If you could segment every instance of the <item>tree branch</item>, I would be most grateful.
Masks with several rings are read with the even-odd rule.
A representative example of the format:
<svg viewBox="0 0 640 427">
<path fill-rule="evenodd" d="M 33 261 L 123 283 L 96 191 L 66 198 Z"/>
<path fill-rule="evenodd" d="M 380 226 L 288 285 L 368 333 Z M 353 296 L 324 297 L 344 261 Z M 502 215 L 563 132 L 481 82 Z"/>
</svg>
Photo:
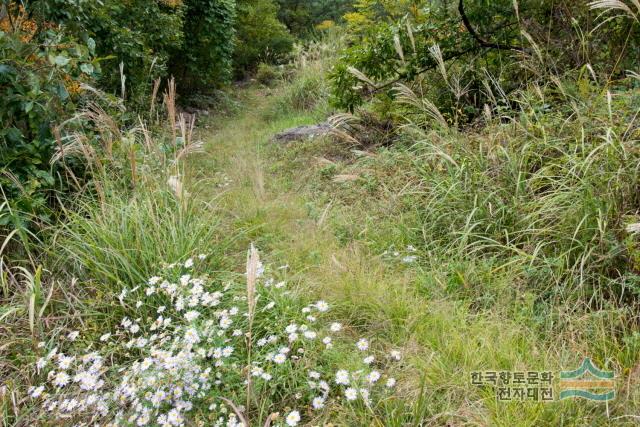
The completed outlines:
<svg viewBox="0 0 640 427">
<path fill-rule="evenodd" d="M 396 78 L 390 81 L 384 83 L 380 85 L 376 85 L 373 89 L 369 91 L 369 94 L 373 94 L 394 84 L 409 77 L 407 73 L 400 75 Z M 472 47 L 459 52 L 452 53 L 443 58 L 444 62 L 460 57 L 469 53 L 477 49 L 476 47 Z M 435 62 L 411 73 L 411 75 L 417 75 L 436 68 L 438 64 Z"/>
<path fill-rule="evenodd" d="M 504 50 L 512 50 L 522 52 L 525 50 L 522 47 L 488 42 L 481 37 L 475 30 L 472 26 L 466 13 L 464 7 L 464 0 L 459 0 L 458 9 L 462 19 L 463 24 L 471 36 L 477 41 L 479 45 L 483 47 Z"/>
</svg>

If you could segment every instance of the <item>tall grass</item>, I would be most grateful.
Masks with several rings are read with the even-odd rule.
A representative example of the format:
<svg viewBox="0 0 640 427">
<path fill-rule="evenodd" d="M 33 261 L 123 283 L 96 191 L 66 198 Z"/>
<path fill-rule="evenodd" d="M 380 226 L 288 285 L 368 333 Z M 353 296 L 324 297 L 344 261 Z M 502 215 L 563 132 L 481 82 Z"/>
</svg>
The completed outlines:
<svg viewBox="0 0 640 427">
<path fill-rule="evenodd" d="M 621 111 L 608 118 L 607 97 L 595 95 L 580 104 L 574 117 L 567 119 L 560 113 L 551 111 L 543 115 L 527 114 L 538 105 L 522 104 L 523 119 L 511 125 L 492 125 L 480 134 L 438 139 L 427 137 L 414 143 L 417 170 L 422 180 L 424 208 L 422 212 L 425 250 L 441 250 L 461 258 L 472 256 L 486 258 L 497 257 L 505 266 L 515 264 L 553 273 L 533 280 L 529 285 L 543 294 L 550 292 L 577 297 L 586 304 L 596 303 L 604 298 L 629 299 L 638 289 L 631 266 L 627 262 L 629 255 L 624 243 L 626 222 L 635 215 L 640 204 L 636 190 L 639 178 L 631 134 L 624 131 L 633 127 L 635 118 L 625 113 L 639 95 L 632 91 L 619 95 L 615 111 Z"/>
<path fill-rule="evenodd" d="M 340 31 L 331 31 L 305 44 L 296 45 L 292 55 L 293 59 L 287 68 L 283 77 L 284 83 L 279 84 L 274 90 L 278 96 L 271 109 L 267 111 L 265 118 L 272 119 L 282 115 L 300 112 L 313 112 L 321 119 L 327 114 L 329 107 L 330 90 L 326 75 L 335 60 L 335 54 L 340 48 L 344 42 Z"/>
<path fill-rule="evenodd" d="M 150 276 L 161 263 L 167 260 L 181 260 L 196 255 L 197 250 L 211 253 L 212 267 L 221 265 L 221 250 L 224 246 L 216 216 L 202 211 L 203 207 L 190 200 L 186 202 L 176 197 L 165 185 L 152 189 L 148 187 L 129 196 L 117 193 L 110 195 L 104 203 L 100 204 L 90 201 L 82 204 L 78 210 L 70 213 L 67 220 L 55 233 L 50 251 L 58 266 L 69 273 L 99 281 L 114 292 L 123 284 L 140 283 Z"/>
</svg>

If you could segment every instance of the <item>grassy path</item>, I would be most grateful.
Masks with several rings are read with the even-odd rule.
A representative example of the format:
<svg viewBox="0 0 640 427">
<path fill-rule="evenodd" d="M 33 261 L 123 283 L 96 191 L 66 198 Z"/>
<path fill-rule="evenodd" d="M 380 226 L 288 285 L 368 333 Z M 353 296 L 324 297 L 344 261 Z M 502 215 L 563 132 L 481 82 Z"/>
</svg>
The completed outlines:
<svg viewBox="0 0 640 427">
<path fill-rule="evenodd" d="M 300 292 L 327 300 L 335 307 L 335 313 L 355 336 L 365 334 L 375 340 L 377 353 L 383 354 L 394 348 L 401 348 L 406 360 L 397 373 L 400 381 L 401 402 L 389 402 L 379 425 L 423 424 L 430 425 L 541 425 L 546 424 L 581 425 L 585 419 L 605 421 L 602 408 L 566 401 L 550 404 L 530 402 L 497 402 L 492 389 L 480 389 L 470 384 L 469 377 L 473 370 L 558 370 L 564 362 L 585 349 L 576 343 L 557 337 L 555 343 L 543 338 L 536 328 L 527 324 L 528 313 L 476 312 L 471 304 L 434 290 L 445 288 L 449 279 L 441 266 L 430 265 L 428 258 L 414 266 L 380 256 L 380 243 L 371 244 L 367 236 L 388 232 L 386 243 L 390 246 L 402 242 L 402 222 L 393 208 L 387 215 L 381 214 L 393 200 L 353 200 L 318 189 L 318 171 L 321 167 L 323 150 L 308 143 L 281 148 L 268 141 L 275 133 L 289 127 L 317 122 L 319 117 L 301 113 L 284 116 L 271 114 L 275 104 L 268 92 L 249 88 L 243 91 L 242 111 L 231 118 L 215 120 L 204 126 L 199 137 L 205 141 L 206 154 L 195 160 L 192 166 L 193 178 L 200 181 L 198 194 L 229 220 L 229 233 L 240 233 L 239 250 L 254 241 L 271 263 L 288 264 Z"/>
</svg>

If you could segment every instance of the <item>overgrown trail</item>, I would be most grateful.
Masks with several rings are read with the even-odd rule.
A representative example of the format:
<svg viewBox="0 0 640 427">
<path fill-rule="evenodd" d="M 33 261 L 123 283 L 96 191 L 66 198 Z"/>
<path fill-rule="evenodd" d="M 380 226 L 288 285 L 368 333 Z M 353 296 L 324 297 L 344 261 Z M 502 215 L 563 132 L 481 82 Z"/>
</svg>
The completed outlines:
<svg viewBox="0 0 640 427">
<path fill-rule="evenodd" d="M 594 322 L 590 327 L 599 340 L 588 342 L 561 335 L 549 339 L 542 327 L 531 322 L 535 315 L 530 302 L 524 298 L 507 311 L 481 309 L 470 300 L 453 298 L 450 289 L 467 289 L 470 272 L 429 258 L 429 254 L 416 252 L 419 262 L 406 262 L 408 238 L 404 215 L 411 215 L 400 204 L 405 177 L 393 157 L 386 182 L 377 185 L 387 197 L 367 196 L 357 188 L 333 179 L 323 179 L 323 170 L 354 172 L 353 168 L 385 167 L 385 155 L 397 156 L 393 153 L 378 153 L 378 166 L 340 160 L 330 144 L 319 142 L 295 142 L 283 147 L 269 141 L 275 133 L 290 127 L 318 122 L 321 118 L 302 113 L 285 116 L 274 111 L 277 104 L 268 92 L 252 88 L 243 90 L 242 112 L 232 116 L 202 123 L 199 137 L 205 141 L 206 153 L 192 163 L 192 178 L 199 182 L 197 194 L 228 221 L 228 234 L 238 237 L 237 253 L 241 254 L 252 241 L 271 264 L 289 266 L 289 281 L 303 298 L 323 298 L 331 303 L 333 315 L 346 326 L 346 332 L 356 337 L 365 336 L 373 340 L 376 358 L 399 348 L 403 354 L 403 362 L 394 374 L 400 381 L 400 399 L 385 402 L 384 419 L 375 418 L 366 424 L 393 425 L 421 424 L 526 425 L 555 424 L 558 420 L 557 406 L 539 402 L 496 402 L 494 389 L 476 387 L 470 383 L 470 373 L 479 370 L 514 370 L 558 371 L 575 359 L 575 354 L 592 354 L 606 339 L 607 327 Z M 584 416 L 604 416 L 581 402 L 559 402 L 579 425 Z M 490 279 L 508 293 L 513 285 L 508 274 L 503 278 L 495 274 Z"/>
<path fill-rule="evenodd" d="M 296 280 L 304 282 L 305 288 L 329 296 L 340 297 L 345 291 L 353 296 L 362 291 L 370 296 L 390 286 L 392 281 L 407 282 L 412 274 L 405 270 L 393 272 L 392 277 L 379 282 L 388 272 L 381 259 L 367 257 L 358 241 L 340 241 L 329 217 L 339 215 L 341 211 L 333 209 L 332 199 L 325 202 L 324 196 L 309 189 L 315 177 L 313 170 L 319 160 L 311 155 L 301 155 L 298 163 L 287 161 L 287 149 L 298 153 L 295 142 L 288 146 L 279 146 L 270 140 L 275 134 L 287 128 L 316 122 L 322 119 L 306 114 L 272 117 L 273 104 L 263 91 L 250 89 L 245 93 L 241 114 L 206 127 L 200 136 L 206 143 L 206 155 L 199 159 L 195 168 L 197 179 L 203 179 L 206 184 L 202 196 L 215 200 L 215 207 L 233 219 L 231 233 L 242 232 L 243 240 L 255 242 L 272 261 L 288 265 Z M 348 289 L 336 285 L 345 281 L 349 283 Z"/>
</svg>

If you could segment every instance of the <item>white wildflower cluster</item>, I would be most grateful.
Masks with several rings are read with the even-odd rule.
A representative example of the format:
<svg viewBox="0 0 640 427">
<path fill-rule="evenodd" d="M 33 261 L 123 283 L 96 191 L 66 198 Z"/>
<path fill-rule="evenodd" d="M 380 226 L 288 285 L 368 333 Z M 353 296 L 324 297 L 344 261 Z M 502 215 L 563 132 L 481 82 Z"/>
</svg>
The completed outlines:
<svg viewBox="0 0 640 427">
<path fill-rule="evenodd" d="M 170 264 L 157 276 L 151 277 L 146 284 L 122 291 L 118 298 L 125 313 L 114 330 L 102 331 L 93 343 L 77 332 L 68 333 L 59 347 L 48 350 L 42 345 L 43 356 L 35 365 L 44 382 L 29 389 L 30 396 L 40 402 L 46 417 L 69 425 L 180 426 L 192 425 L 241 426 L 243 417 L 235 412 L 247 410 L 240 404 L 248 392 L 268 398 L 278 386 L 287 406 L 277 409 L 282 415 L 274 424 L 292 426 L 303 422 L 308 413 L 321 410 L 332 401 L 370 406 L 378 396 L 385 397 L 397 382 L 385 372 L 385 366 L 402 358 L 397 350 L 383 356 L 371 354 L 373 345 L 367 338 L 349 339 L 343 336 L 343 324 L 330 321 L 331 307 L 325 300 L 316 301 L 298 310 L 290 310 L 288 306 L 291 296 L 285 281 L 262 277 L 267 269 L 258 264 L 258 282 L 256 286 L 254 318 L 250 315 L 246 286 L 242 283 L 223 283 L 194 275 L 193 270 L 206 255 L 201 255 L 179 263 Z M 335 351 L 353 355 L 347 366 L 335 367 Z M 301 375 L 308 377 L 306 382 L 288 381 Z M 231 410 L 225 404 L 235 399 L 237 406 Z M 276 269 L 276 274 L 286 271 L 284 267 Z M 290 408 L 293 399 L 298 408 Z"/>
<path fill-rule="evenodd" d="M 392 350 L 378 362 L 375 356 L 369 353 L 371 345 L 368 339 L 364 338 L 354 340 L 343 337 L 339 334 L 343 329 L 342 324 L 326 319 L 331 307 L 326 301 L 320 300 L 303 307 L 296 321 L 288 321 L 280 330 L 256 340 L 257 352 L 265 357 L 257 356 L 250 368 L 250 374 L 257 387 L 272 380 L 285 377 L 297 369 L 301 369 L 307 373 L 307 383 L 294 391 L 289 384 L 286 391 L 299 401 L 299 406 L 284 415 L 284 425 L 295 426 L 301 422 L 304 413 L 322 410 L 332 400 L 349 404 L 360 404 L 371 406 L 374 399 L 378 396 L 387 396 L 395 386 L 396 380 L 383 372 L 387 363 L 401 360 L 400 351 Z M 335 357 L 323 357 L 325 352 L 333 351 L 335 345 L 339 351 L 360 354 L 362 358 L 360 363 L 350 363 L 350 369 L 337 369 L 328 362 Z M 275 281 L 266 281 L 267 288 L 275 287 Z M 272 295 L 277 299 L 278 295 Z"/>
<path fill-rule="evenodd" d="M 393 248 L 393 247 L 383 252 L 381 255 L 383 258 L 391 260 L 400 260 L 401 263 L 408 264 L 414 263 L 418 260 L 417 249 L 411 245 L 407 245 L 404 250 L 398 250 Z"/>
<path fill-rule="evenodd" d="M 30 388 L 30 397 L 41 400 L 43 409 L 51 419 L 67 420 L 77 418 L 85 423 L 104 422 L 110 425 L 148 426 L 185 426 L 195 404 L 210 396 L 212 387 L 222 384 L 220 368 L 227 364 L 234 353 L 232 338 L 226 329 L 240 310 L 236 307 L 225 309 L 219 307 L 230 285 L 216 286 L 206 278 L 194 278 L 188 273 L 197 261 L 206 258 L 201 254 L 195 260 L 191 258 L 180 264 L 174 263 L 166 268 L 167 277 L 175 276 L 176 281 L 154 275 L 145 285 L 122 291 L 119 297 L 121 304 L 139 317 L 123 317 L 115 331 L 106 332 L 99 337 L 98 342 L 88 345 L 99 349 L 89 352 L 67 355 L 55 348 L 37 361 L 36 367 L 46 378 L 44 384 Z M 80 341 L 78 333 L 72 332 L 67 337 L 68 343 Z M 236 415 L 218 418 L 217 425 L 225 425 Z"/>
</svg>

